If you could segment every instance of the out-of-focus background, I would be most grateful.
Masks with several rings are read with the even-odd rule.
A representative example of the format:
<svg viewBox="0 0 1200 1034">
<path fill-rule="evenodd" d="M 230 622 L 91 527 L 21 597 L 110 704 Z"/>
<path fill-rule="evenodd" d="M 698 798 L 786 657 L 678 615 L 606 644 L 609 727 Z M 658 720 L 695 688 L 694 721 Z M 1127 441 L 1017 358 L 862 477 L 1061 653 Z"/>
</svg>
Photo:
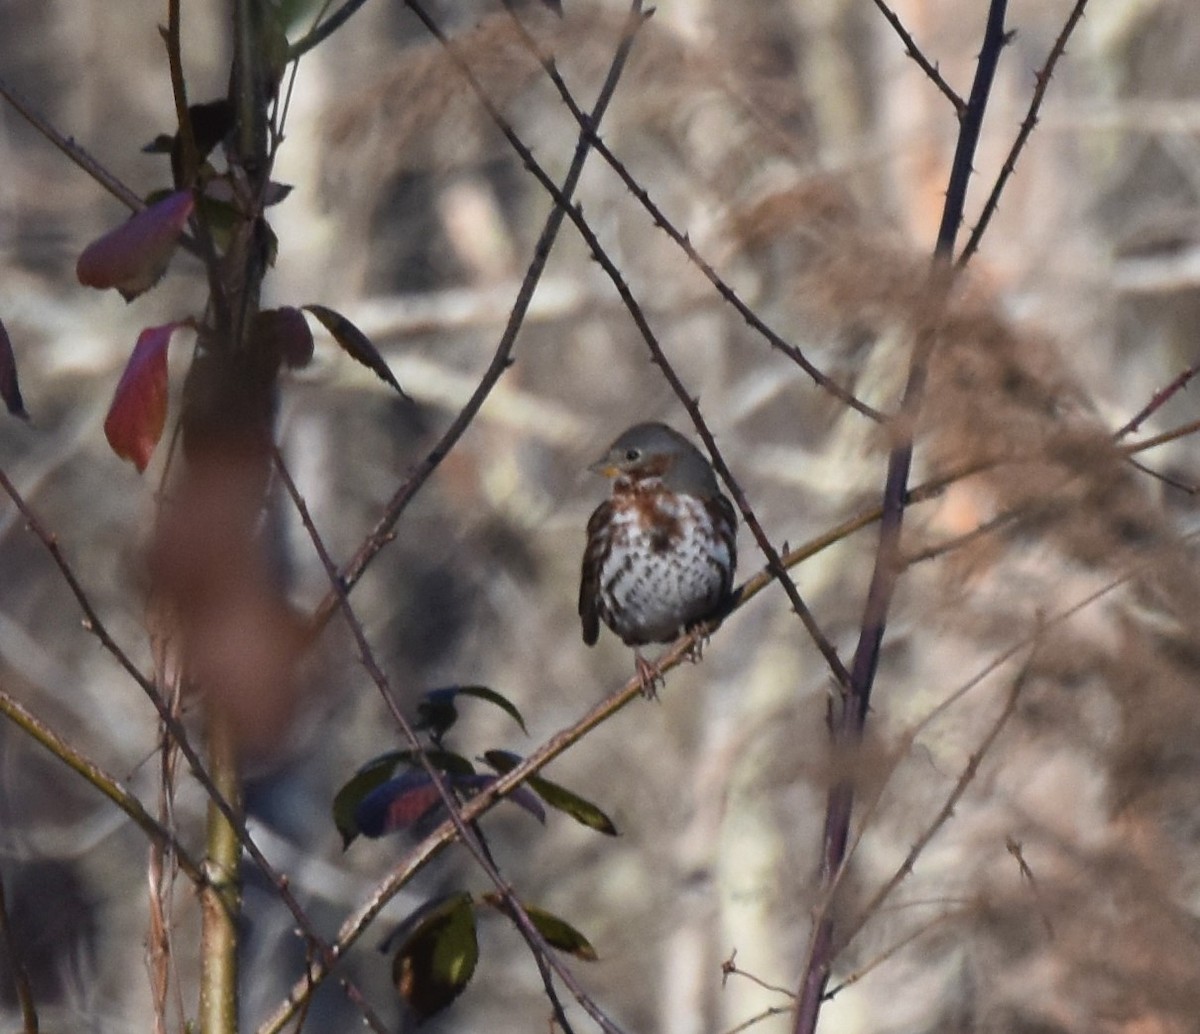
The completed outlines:
<svg viewBox="0 0 1200 1034">
<path fill-rule="evenodd" d="M 1010 510 L 1019 518 L 907 571 L 885 646 L 861 780 L 871 809 L 838 907 L 848 922 L 901 863 L 973 760 L 1025 665 L 1016 705 L 949 820 L 837 964 L 821 1031 L 1183 1034 L 1200 1016 L 1200 646 L 1192 495 L 1124 462 L 1108 437 L 1198 355 L 1200 223 L 1200 9 L 1185 0 L 1096 3 L 1075 32 L 1032 136 L 942 330 L 915 479 L 987 456 L 1011 461 L 911 511 L 905 551 L 913 557 Z M 885 412 L 896 406 L 914 331 L 928 315 L 923 285 L 959 124 L 868 0 L 666 0 L 641 32 L 601 134 L 639 183 L 758 314 L 838 381 Z M 414 401 L 407 405 L 321 337 L 315 363 L 283 383 L 277 428 L 284 452 L 335 559 L 352 555 L 389 497 L 459 411 L 491 356 L 550 204 L 437 45 L 403 5 L 375 0 L 299 65 L 277 176 L 296 188 L 270 215 L 280 246 L 264 304 L 329 304 L 371 336 Z M 608 840 L 554 815 L 544 829 L 513 807 L 485 820 L 500 866 L 523 895 L 586 931 L 601 960 L 573 968 L 627 1030 L 676 1034 L 725 1031 L 786 999 L 720 964 L 729 957 L 764 984 L 795 988 L 808 932 L 830 760 L 824 728 L 829 675 L 781 592 L 770 588 L 728 620 L 696 664 L 672 673 L 658 703 L 635 702 L 547 771 L 609 811 L 622 834 Z M 452 744 L 470 756 L 495 745 L 525 753 L 629 677 L 633 656 L 607 632 L 590 651 L 580 641 L 575 606 L 584 523 L 606 488 L 584 468 L 630 422 L 658 418 L 691 430 L 616 293 L 569 225 L 559 238 L 504 377 L 463 439 L 406 512 L 353 597 L 372 644 L 407 707 L 435 685 L 482 683 L 505 692 L 527 716 L 528 739 L 498 711 L 467 705 Z M 0 464 L 54 533 L 116 639 L 149 668 L 145 558 L 161 456 L 143 477 L 107 449 L 101 422 L 138 330 L 195 311 L 205 297 L 197 264 L 182 254 L 160 287 L 131 304 L 78 286 L 73 266 L 82 247 L 126 213 L 7 107 L 0 107 L 0 314 L 14 342 L 30 422 L 0 424 Z M 595 154 L 578 190 L 585 214 L 642 305 L 773 541 L 798 545 L 878 501 L 888 435 L 819 389 L 728 307 Z M 14 726 L 0 724 L 0 859 L 13 925 L 47 1030 L 147 1030 L 146 841 L 121 815 Z M 252 832 L 329 935 L 405 849 L 402 836 L 342 848 L 328 811 L 334 790 L 362 763 L 400 739 L 336 621 L 300 666 L 296 700 L 251 744 L 247 796 Z M 173 123 L 158 6 L 6 0 L 0 11 L 0 78 L 141 195 L 168 184 L 166 160 L 138 149 Z M 144 698 L 86 632 L 63 580 L 7 500 L 0 501 L 0 685 L 151 802 L 157 793 L 156 719 Z M 576 127 L 499 4 L 429 3 L 517 133 L 558 179 L 576 146 Z M 1015 1 L 967 205 L 969 231 L 1025 114 L 1036 76 L 1072 5 Z M 468 992 L 429 1030 L 544 1030 L 548 1013 L 532 959 L 497 918 L 483 925 L 480 969 Z M 516 10 L 585 108 L 591 105 L 622 29 L 623 4 L 566 0 L 564 18 L 531 1 Z M 248 868 L 242 1014 L 253 1030 L 303 969 L 291 916 Z M 868 528 L 794 569 L 799 589 L 843 657 L 853 651 L 876 539 Z M 901 0 L 894 10 L 960 95 L 968 91 L 987 5 Z M 227 4 L 184 4 L 185 62 L 193 101 L 224 94 Z M 327 585 L 304 531 L 281 504 L 276 559 L 294 605 L 312 608 Z M 381 924 L 346 966 L 383 1015 L 399 1023 Z M 487 887 L 462 854 L 448 854 L 386 910 L 393 922 L 434 892 Z M 184 1014 L 194 1015 L 196 905 L 182 886 L 171 918 Z M 1138 457 L 1180 485 L 1200 481 L 1191 438 Z M 341 1032 L 361 1020 L 334 985 L 320 991 L 304 1029 Z M 181 836 L 199 851 L 203 796 L 183 777 L 174 813 Z M 1179 394 L 1138 433 L 1161 432 L 1196 418 L 1194 397 Z M 0 955 L 0 1028 L 19 1024 L 8 959 Z M 1012 656 L 909 739 L 908 732 L 1006 651 Z M 192 343 L 181 333 L 170 359 L 177 387 Z M 764 564 L 744 529 L 742 574 Z M 772 1016 L 753 1029 L 789 1030 L 788 1016 Z M 1067 621 L 1056 617 L 1109 586 Z"/>
</svg>

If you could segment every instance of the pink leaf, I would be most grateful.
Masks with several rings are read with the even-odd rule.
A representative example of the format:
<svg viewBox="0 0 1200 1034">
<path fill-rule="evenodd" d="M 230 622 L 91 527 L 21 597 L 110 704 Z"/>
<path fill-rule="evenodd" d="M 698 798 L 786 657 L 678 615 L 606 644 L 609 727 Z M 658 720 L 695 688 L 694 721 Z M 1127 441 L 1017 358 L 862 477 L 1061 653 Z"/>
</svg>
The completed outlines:
<svg viewBox="0 0 1200 1034">
<path fill-rule="evenodd" d="M 132 461 L 140 472 L 144 471 L 162 434 L 166 419 L 168 387 L 167 349 L 172 333 L 181 323 L 173 322 L 162 326 L 148 328 L 142 331 L 118 384 L 104 424 L 105 435 L 112 449 L 119 457 Z"/>
<path fill-rule="evenodd" d="M 128 302 L 154 285 L 164 272 L 175 249 L 178 239 L 194 208 L 195 201 L 191 191 L 176 191 L 134 215 L 123 224 L 100 237 L 85 248 L 77 263 L 77 276 L 81 284 L 99 289 L 116 288 Z"/>
</svg>

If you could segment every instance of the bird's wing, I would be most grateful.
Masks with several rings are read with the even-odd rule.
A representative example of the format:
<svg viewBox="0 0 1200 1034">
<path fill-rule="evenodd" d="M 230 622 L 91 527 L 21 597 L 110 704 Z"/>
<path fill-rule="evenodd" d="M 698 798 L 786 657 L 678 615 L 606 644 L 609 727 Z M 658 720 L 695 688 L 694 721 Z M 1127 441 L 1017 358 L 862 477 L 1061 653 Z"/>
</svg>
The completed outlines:
<svg viewBox="0 0 1200 1034">
<path fill-rule="evenodd" d="M 609 538 L 601 530 L 611 521 L 612 501 L 605 501 L 592 513 L 587 526 L 587 545 L 583 556 L 578 609 L 581 620 L 583 640 L 589 646 L 594 645 L 599 636 L 599 599 L 601 571 L 609 549 Z"/>
</svg>

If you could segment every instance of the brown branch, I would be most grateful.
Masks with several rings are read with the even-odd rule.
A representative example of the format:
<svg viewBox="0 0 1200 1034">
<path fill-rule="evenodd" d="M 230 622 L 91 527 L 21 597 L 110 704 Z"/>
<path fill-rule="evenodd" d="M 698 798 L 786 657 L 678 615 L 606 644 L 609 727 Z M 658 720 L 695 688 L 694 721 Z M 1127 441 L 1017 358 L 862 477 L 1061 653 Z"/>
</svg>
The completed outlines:
<svg viewBox="0 0 1200 1034">
<path fill-rule="evenodd" d="M 955 784 L 939 811 L 918 838 L 888 881 L 880 887 L 843 935 L 842 948 L 849 943 L 879 910 L 883 903 L 912 871 L 916 861 L 928 845 L 954 813 L 954 809 L 976 776 L 980 765 L 1015 711 L 1019 696 L 1026 686 L 1037 645 L 1037 639 L 1044 630 L 1044 625 L 1039 625 L 1031 654 L 1013 681 L 1000 714 L 989 728 L 976 749 L 969 757 Z"/>
<path fill-rule="evenodd" d="M 460 814 L 460 802 L 440 771 L 429 761 L 420 738 L 397 704 L 390 682 L 380 666 L 348 597 L 337 568 L 278 449 L 274 446 L 272 453 L 274 464 L 336 594 L 340 611 L 355 642 L 360 662 L 375 685 L 395 723 L 441 798 L 458 837 L 502 897 L 506 911 L 530 946 L 543 976 L 546 991 L 560 1026 L 566 1034 L 572 1030 L 552 983 L 548 969 L 557 974 L 583 1008 L 608 1034 L 620 1034 L 620 1029 L 585 992 L 572 972 L 555 955 L 543 936 L 536 928 L 510 886 L 500 873 L 476 830 L 469 827 Z"/>
<path fill-rule="evenodd" d="M 567 210 L 557 204 L 549 212 L 492 359 L 469 399 L 433 448 L 396 491 L 375 526 L 343 570 L 342 577 L 347 591 L 355 585 L 372 559 L 391 538 L 395 524 L 410 502 L 465 432 L 502 375 L 512 363 L 512 350 Z M 594 125 L 601 121 L 621 76 L 638 28 L 645 19 L 638 3 L 638 17 L 627 24 L 590 117 Z M 445 47 L 493 117 L 504 121 L 459 52 L 419 5 L 409 1 L 408 5 Z M 576 188 L 591 146 L 588 137 L 581 133 L 569 168 L 560 191 L 551 181 L 551 187 L 568 200 Z M 314 612 L 312 623 L 315 630 L 323 628 L 337 607 L 336 593 L 328 592 Z M 503 124 L 511 143 L 541 172 L 541 168 L 510 126 Z"/>
<path fill-rule="evenodd" d="M 688 234 L 678 230 L 625 165 L 606 145 L 587 116 L 582 112 L 558 70 L 554 60 L 528 31 L 514 9 L 505 5 L 523 44 L 539 62 L 559 94 L 562 101 L 583 131 L 587 133 L 596 153 L 604 159 L 650 216 L 655 226 L 662 230 L 684 253 L 727 303 L 734 308 L 747 324 L 804 371 L 819 386 L 854 410 L 877 422 L 886 419 L 882 413 L 862 401 L 823 372 L 808 359 L 799 348 L 786 340 L 770 327 L 737 293 L 700 254 L 692 243 Z"/>
<path fill-rule="evenodd" d="M 891 26 L 905 47 L 906 55 L 913 59 L 929 79 L 950 102 L 954 109 L 957 117 L 961 119 L 965 113 L 967 105 L 962 98 L 949 84 L 941 74 L 936 65 L 929 61 L 894 11 L 882 0 L 873 0 L 876 7 Z"/>
<path fill-rule="evenodd" d="M 416 0 L 405 0 L 433 35 L 446 47 L 489 115 L 530 171 L 555 201 L 555 210 L 569 217 L 597 262 L 612 282 L 651 353 L 652 358 L 687 411 L 710 453 L 715 468 L 730 490 L 746 522 L 796 613 L 827 662 L 840 687 L 849 686 L 849 672 L 800 595 L 719 450 L 697 404 L 668 361 L 642 309 L 617 266 L 606 252 L 583 215 L 581 207 L 571 202 L 570 197 L 556 186 L 490 99 L 486 91 L 453 45 Z M 590 120 L 581 136 L 581 143 L 595 139 L 595 120 Z"/>
<path fill-rule="evenodd" d="M 106 168 L 71 137 L 65 137 L 43 116 L 4 80 L 0 78 L 0 95 L 39 133 L 79 168 L 115 198 L 135 213 L 144 209 L 147 205 L 137 194 Z M 197 243 L 190 237 L 185 235 L 180 238 L 179 245 L 191 253 L 199 255 Z"/>
<path fill-rule="evenodd" d="M 1147 404 L 1113 434 L 1114 441 L 1119 441 L 1128 435 L 1137 431 L 1145 421 L 1167 402 L 1171 397 L 1184 388 L 1200 371 L 1200 362 L 1187 368 L 1166 385 L 1155 392 Z"/>
<path fill-rule="evenodd" d="M 1076 25 L 1083 15 L 1088 0 L 1076 0 L 1075 5 L 1068 16 L 1041 69 L 1035 75 L 1035 85 L 1028 110 L 979 217 L 957 262 L 959 269 L 967 264 L 978 249 L 981 239 L 997 209 L 1000 197 L 1009 179 L 1014 172 L 1016 163 L 1033 130 L 1038 122 L 1038 114 L 1055 67 L 1065 52 L 1066 44 Z"/>
</svg>

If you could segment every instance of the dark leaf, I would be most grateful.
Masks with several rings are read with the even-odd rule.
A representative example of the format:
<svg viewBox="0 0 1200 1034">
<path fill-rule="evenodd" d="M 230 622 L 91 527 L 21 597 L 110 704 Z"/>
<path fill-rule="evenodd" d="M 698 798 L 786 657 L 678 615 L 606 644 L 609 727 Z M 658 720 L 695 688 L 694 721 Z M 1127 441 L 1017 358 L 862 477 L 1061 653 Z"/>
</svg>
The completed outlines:
<svg viewBox="0 0 1200 1034">
<path fill-rule="evenodd" d="M 342 315 L 333 310 L 321 305 L 310 304 L 302 307 L 314 315 L 327 329 L 341 348 L 354 359 L 370 369 L 386 383 L 395 389 L 404 399 L 410 400 L 371 341 L 358 328 Z"/>
<path fill-rule="evenodd" d="M 191 105 L 188 109 L 196 151 L 196 160 L 198 165 L 202 164 L 215 147 L 225 138 L 235 124 L 235 108 L 226 97 L 212 101 Z M 143 153 L 163 153 L 170 154 L 173 180 L 177 186 L 183 186 L 182 149 L 180 133 L 159 134 L 148 144 L 142 148 Z"/>
<path fill-rule="evenodd" d="M 461 994 L 474 973 L 479 953 L 472 898 L 469 893 L 463 892 L 429 903 L 402 925 L 402 940 L 393 960 L 393 979 L 398 992 L 417 1017 L 424 1020 L 446 1008 Z"/>
<path fill-rule="evenodd" d="M 362 795 L 346 828 L 373 838 L 416 827 L 418 834 L 445 817 L 444 800 L 428 773 L 423 770 L 412 769 L 400 775 L 382 782 Z M 456 775 L 447 772 L 443 775 L 448 787 L 463 797 L 468 798 L 495 783 L 497 776 L 485 774 Z M 546 813 L 536 795 L 522 786 L 507 798 L 544 823 Z"/>
<path fill-rule="evenodd" d="M 550 946 L 585 961 L 597 961 L 598 956 L 594 948 L 583 934 L 563 919 L 540 908 L 522 902 L 522 907 L 534 926 Z M 486 903 L 510 916 L 511 911 L 501 896 L 495 893 L 489 893 L 483 897 Z"/>
<path fill-rule="evenodd" d="M 456 685 L 428 691 L 418 706 L 418 717 L 417 728 L 429 730 L 435 739 L 439 739 L 453 724 L 457 717 L 455 701 L 458 696 L 467 696 L 486 701 L 498 706 L 513 718 L 527 735 L 529 733 L 518 709 L 503 695 L 487 687 L 475 685 L 461 686 Z"/>
<path fill-rule="evenodd" d="M 9 336 L 2 322 L 0 322 L 0 397 L 4 402 L 9 413 L 22 419 L 28 419 L 28 414 L 25 409 L 19 386 L 15 357 Z"/>
<path fill-rule="evenodd" d="M 273 181 L 269 181 L 266 186 L 263 196 L 263 207 L 269 207 L 279 203 L 286 199 L 294 189 L 292 185 Z"/>
<path fill-rule="evenodd" d="M 610 836 L 618 835 L 618 831 L 609 817 L 594 804 L 560 785 L 542 777 L 534 775 L 526 779 L 526 785 L 551 807 L 564 812 L 582 824 Z M 523 760 L 519 755 L 506 751 L 493 750 L 485 752 L 484 759 L 501 774 L 509 772 Z"/>
<path fill-rule="evenodd" d="M 343 839 L 344 849 L 363 831 L 359 827 L 357 812 L 364 798 L 388 780 L 400 765 L 409 766 L 414 772 L 425 775 L 416 752 L 407 750 L 387 752 L 367 762 L 340 788 L 333 801 L 332 810 L 335 825 Z M 442 750 L 428 750 L 423 754 L 435 768 L 453 777 L 469 777 L 476 773 L 470 761 L 458 754 Z"/>
<path fill-rule="evenodd" d="M 233 130 L 235 123 L 235 109 L 233 103 L 227 98 L 221 98 L 211 101 L 190 105 L 188 109 L 197 152 L 197 159 L 202 162 L 212 151 Z"/>
<path fill-rule="evenodd" d="M 116 288 L 127 302 L 152 287 L 164 273 L 177 244 L 178 239 L 193 210 L 195 202 L 191 191 L 178 191 L 170 194 L 134 215 L 124 223 L 91 243 L 81 254 L 77 264 L 77 276 L 81 284 L 99 289 Z"/>
<path fill-rule="evenodd" d="M 251 334 L 255 347 L 261 349 L 275 361 L 281 361 L 291 368 L 301 368 L 307 365 L 313 356 L 314 344 L 311 330 L 299 309 L 291 307 L 259 311 L 254 318 Z"/>
<path fill-rule="evenodd" d="M 158 135 L 149 143 L 142 148 L 142 152 L 148 154 L 154 154 L 159 153 L 166 154 L 170 154 L 175 142 L 175 136 L 163 133 Z"/>
<path fill-rule="evenodd" d="M 168 384 L 167 352 L 171 335 L 181 323 L 172 323 L 142 330 L 116 389 L 104 423 L 105 435 L 112 449 L 119 457 L 132 461 L 141 473 L 147 466 L 164 429 L 167 406 Z"/>
<path fill-rule="evenodd" d="M 413 826 L 442 802 L 441 795 L 426 772 L 411 771 L 387 780 L 365 794 L 354 811 L 354 826 L 365 836 L 375 838 Z"/>
<path fill-rule="evenodd" d="M 400 752 L 393 751 L 375 758 L 363 765 L 353 777 L 340 788 L 334 799 L 332 807 L 334 823 L 342 837 L 344 850 L 361 832 L 358 824 L 356 813 L 364 797 L 389 779 L 402 760 Z"/>
</svg>

